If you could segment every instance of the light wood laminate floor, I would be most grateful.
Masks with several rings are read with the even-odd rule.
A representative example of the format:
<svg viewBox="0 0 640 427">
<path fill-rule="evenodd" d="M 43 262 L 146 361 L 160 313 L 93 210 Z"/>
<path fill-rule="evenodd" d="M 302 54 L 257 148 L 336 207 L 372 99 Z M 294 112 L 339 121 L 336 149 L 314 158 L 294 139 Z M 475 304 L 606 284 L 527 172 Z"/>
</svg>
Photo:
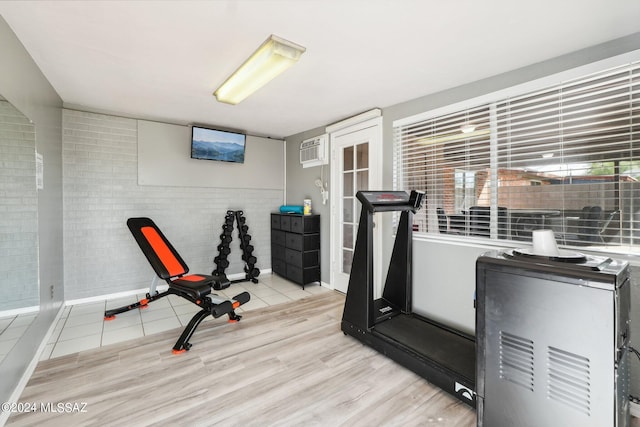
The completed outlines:
<svg viewBox="0 0 640 427">
<path fill-rule="evenodd" d="M 86 410 L 80 413 L 36 413 L 13 414 L 6 425 L 143 426 L 147 425 L 214 426 L 472 426 L 477 422 L 474 410 L 453 398 L 415 374 L 341 332 L 340 325 L 344 296 L 335 292 L 326 292 L 302 300 L 245 312 L 242 321 L 236 324 L 228 324 L 221 320 L 203 323 L 191 339 L 192 350 L 179 356 L 170 352 L 181 329 L 154 334 L 135 340 L 105 346 L 39 362 L 19 401 L 56 405 L 60 403 L 87 405 L 68 408 Z"/>
</svg>

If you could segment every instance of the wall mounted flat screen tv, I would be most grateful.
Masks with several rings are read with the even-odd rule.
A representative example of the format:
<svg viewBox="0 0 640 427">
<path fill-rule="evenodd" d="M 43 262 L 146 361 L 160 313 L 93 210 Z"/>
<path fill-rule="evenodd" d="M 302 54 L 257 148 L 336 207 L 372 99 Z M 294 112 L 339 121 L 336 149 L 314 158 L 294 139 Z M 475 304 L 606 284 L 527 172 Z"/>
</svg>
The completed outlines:
<svg viewBox="0 0 640 427">
<path fill-rule="evenodd" d="M 192 126 L 191 153 L 191 158 L 197 159 L 223 161 L 229 162 L 240 163 L 244 162 L 246 135 L 238 133 L 207 128 L 195 126 Z"/>
</svg>

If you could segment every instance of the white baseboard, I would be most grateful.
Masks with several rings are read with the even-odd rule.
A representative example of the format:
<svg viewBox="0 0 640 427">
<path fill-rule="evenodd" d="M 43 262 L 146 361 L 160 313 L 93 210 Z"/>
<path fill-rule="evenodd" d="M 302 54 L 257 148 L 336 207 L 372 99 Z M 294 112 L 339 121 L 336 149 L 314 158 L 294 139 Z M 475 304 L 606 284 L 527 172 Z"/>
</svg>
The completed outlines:
<svg viewBox="0 0 640 427">
<path fill-rule="evenodd" d="M 0 311 L 0 317 L 10 317 L 23 314 L 35 313 L 39 311 L 41 307 L 37 306 L 32 306 L 30 307 L 26 307 L 15 309 Z"/>
<path fill-rule="evenodd" d="M 630 411 L 631 415 L 635 417 L 640 418 L 640 404 L 632 402 L 630 404 Z"/>
<path fill-rule="evenodd" d="M 74 299 L 65 301 L 65 306 L 69 306 L 97 302 L 114 299 L 123 298 L 134 295 L 145 294 L 149 292 L 149 288 L 138 289 L 132 290 L 109 294 L 105 294 L 86 298 Z M 236 273 L 226 276 L 230 280 L 236 280 L 246 278 L 245 273 Z M 168 289 L 168 284 L 159 284 L 156 289 L 157 291 L 162 292 Z M 271 274 L 271 269 L 260 270 L 262 274 Z"/>
<path fill-rule="evenodd" d="M 269 268 L 267 269 L 260 270 L 261 274 L 271 274 L 273 269 Z M 240 276 L 238 277 L 240 278 L 245 275 L 241 273 L 240 273 L 236 275 Z M 258 277 L 259 279 L 259 276 Z"/>
<path fill-rule="evenodd" d="M 149 293 L 149 288 L 141 288 L 135 290 L 125 291 L 116 293 L 106 294 L 91 297 L 78 299 L 68 300 L 65 301 L 65 306 L 69 306 L 103 301 L 106 300 L 122 298 L 134 295 L 143 294 Z M 168 287 L 168 285 L 158 285 L 157 290 L 161 292 L 165 291 Z"/>
</svg>

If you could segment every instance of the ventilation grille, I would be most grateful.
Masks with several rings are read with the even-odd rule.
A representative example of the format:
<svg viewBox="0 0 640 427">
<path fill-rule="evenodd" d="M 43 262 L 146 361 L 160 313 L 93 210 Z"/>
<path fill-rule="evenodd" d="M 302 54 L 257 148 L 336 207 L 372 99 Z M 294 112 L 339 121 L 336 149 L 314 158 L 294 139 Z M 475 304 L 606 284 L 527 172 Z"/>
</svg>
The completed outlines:
<svg viewBox="0 0 640 427">
<path fill-rule="evenodd" d="M 300 150 L 300 161 L 303 162 L 311 161 L 315 160 L 319 160 L 319 145 L 312 145 L 310 146 L 302 147 Z"/>
<path fill-rule="evenodd" d="M 316 166 L 328 163 L 328 153 L 327 134 L 303 141 L 300 146 L 300 162 L 303 167 Z"/>
<path fill-rule="evenodd" d="M 590 368 L 589 359 L 569 352 L 552 347 L 548 347 L 548 365 L 549 373 L 547 395 L 549 399 L 555 400 L 575 409 L 589 416 L 590 414 Z"/>
<path fill-rule="evenodd" d="M 499 368 L 500 374 L 500 378 L 533 391 L 534 381 L 534 368 L 533 341 L 501 331 L 499 339 L 500 341 L 500 363 Z"/>
</svg>

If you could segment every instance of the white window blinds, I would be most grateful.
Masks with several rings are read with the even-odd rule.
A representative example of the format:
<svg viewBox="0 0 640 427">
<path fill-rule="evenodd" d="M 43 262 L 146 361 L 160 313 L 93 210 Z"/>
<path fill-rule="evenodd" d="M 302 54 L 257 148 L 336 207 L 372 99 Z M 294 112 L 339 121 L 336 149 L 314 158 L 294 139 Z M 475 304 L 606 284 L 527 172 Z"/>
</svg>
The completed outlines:
<svg viewBox="0 0 640 427">
<path fill-rule="evenodd" d="M 570 246 L 636 245 L 640 243 L 640 202 L 636 202 L 640 193 L 640 64 L 633 64 L 587 76 L 552 87 L 452 113 L 394 126 L 396 189 L 419 189 L 427 191 L 427 202 L 417 216 L 415 228 L 420 232 L 464 236 L 521 240 L 531 240 L 531 230 L 543 228 L 554 230 L 558 243 Z"/>
</svg>

